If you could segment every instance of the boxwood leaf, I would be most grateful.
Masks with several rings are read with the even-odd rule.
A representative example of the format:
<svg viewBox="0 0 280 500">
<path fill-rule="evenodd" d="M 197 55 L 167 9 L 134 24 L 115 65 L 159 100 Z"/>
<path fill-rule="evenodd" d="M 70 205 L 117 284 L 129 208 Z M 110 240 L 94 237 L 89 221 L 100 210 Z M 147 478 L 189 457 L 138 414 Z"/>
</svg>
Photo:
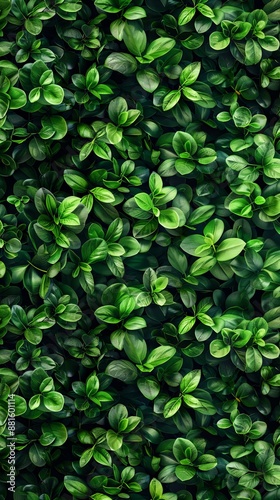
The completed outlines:
<svg viewBox="0 0 280 500">
<path fill-rule="evenodd" d="M 160 83 L 160 78 L 158 74 L 151 68 L 146 68 L 148 69 L 144 69 L 137 71 L 136 76 L 138 82 L 141 87 L 147 92 L 151 93 L 155 91 L 158 87 Z"/>
<path fill-rule="evenodd" d="M 82 251 L 82 257 L 83 261 L 89 264 L 91 264 L 97 262 L 103 261 L 106 259 L 108 251 L 108 246 L 105 240 L 104 240 L 100 238 L 92 238 L 85 242 L 82 246 L 81 253 Z"/>
<path fill-rule="evenodd" d="M 176 43 L 174 39 L 166 37 L 162 37 L 152 41 L 148 46 L 144 56 L 146 57 L 144 58 L 151 58 L 151 60 L 161 57 L 166 54 L 174 47 Z"/>
<path fill-rule="evenodd" d="M 43 402 L 45 407 L 52 412 L 57 412 L 61 411 L 64 405 L 64 398 L 62 394 L 56 391 L 51 391 L 43 395 Z"/>
<path fill-rule="evenodd" d="M 90 494 L 90 490 L 86 483 L 79 478 L 75 476 L 70 475 L 66 475 L 64 478 L 64 485 L 66 489 L 73 497 L 78 499 L 83 500 L 88 498 Z"/>
<path fill-rule="evenodd" d="M 126 76 L 133 74 L 137 69 L 137 62 L 135 58 L 131 55 L 126 53 L 118 52 L 112 52 L 106 59 L 104 65 L 111 70 L 116 71 Z"/>
<path fill-rule="evenodd" d="M 221 358 L 225 357 L 229 353 L 231 348 L 230 345 L 228 345 L 224 344 L 223 340 L 219 339 L 215 340 L 213 340 L 210 344 L 210 352 L 213 357 L 217 358 Z"/>
<path fill-rule="evenodd" d="M 155 367 L 165 363 L 171 359 L 175 354 L 177 350 L 173 347 L 169 346 L 161 346 L 152 350 L 145 361 L 146 364 L 149 364 Z"/>
<path fill-rule="evenodd" d="M 180 397 L 177 397 L 173 398 L 165 404 L 163 414 L 164 418 L 169 418 L 176 414 L 179 410 L 181 406 L 182 402 L 182 400 Z"/>
<path fill-rule="evenodd" d="M 178 25 L 181 26 L 186 24 L 190 22 L 194 16 L 196 12 L 196 11 L 195 7 L 185 7 L 181 12 L 179 15 L 178 20 Z"/>
<path fill-rule="evenodd" d="M 52 105 L 58 105 L 62 103 L 64 98 L 64 91 L 62 87 L 58 85 L 54 84 L 50 84 L 45 87 L 47 88 L 43 88 L 43 94 L 44 98 L 47 102 L 48 103 Z"/>
<path fill-rule="evenodd" d="M 186 374 L 183 378 L 180 383 L 180 389 L 182 393 L 189 393 L 194 391 L 197 387 L 200 381 L 201 377 L 201 370 L 198 369 L 190 371 L 187 375 Z"/>
<path fill-rule="evenodd" d="M 67 438 L 67 430 L 64 424 L 59 422 L 48 422 L 50 423 L 44 422 L 41 427 L 42 431 L 42 437 L 46 434 L 52 435 L 54 439 L 52 441 L 52 446 L 60 446 L 64 444 L 66 442 Z"/>
<path fill-rule="evenodd" d="M 149 491 L 152 498 L 154 500 L 161 498 L 163 494 L 163 488 L 160 482 L 155 478 L 153 478 L 150 482 L 149 487 Z"/>
<path fill-rule="evenodd" d="M 119 312 L 117 307 L 109 305 L 105 305 L 107 306 L 102 306 L 96 309 L 95 314 L 96 317 L 102 321 L 112 324 L 116 324 L 122 321 L 119 317 Z"/>
<path fill-rule="evenodd" d="M 162 105 L 163 111 L 167 111 L 173 108 L 179 101 L 181 97 L 181 91 L 180 89 L 178 90 L 173 90 L 170 92 L 164 97 Z"/>
<path fill-rule="evenodd" d="M 138 374 L 137 369 L 130 361 L 124 360 L 115 360 L 108 364 L 106 368 L 105 373 L 113 378 L 116 378 L 126 383 L 130 383 L 137 379 Z"/>
<path fill-rule="evenodd" d="M 211 48 L 215 50 L 222 50 L 226 48 L 230 43 L 230 37 L 226 36 L 221 32 L 217 31 L 214 31 L 216 32 L 211 33 L 209 39 L 209 43 Z"/>
<path fill-rule="evenodd" d="M 168 229 L 175 229 L 179 227 L 180 221 L 179 216 L 176 211 L 171 208 L 167 208 L 167 209 L 162 210 L 161 209 L 160 214 L 158 219 L 160 224 L 164 227 Z"/>
<path fill-rule="evenodd" d="M 217 261 L 222 262 L 224 262 L 233 259 L 239 255 L 244 248 L 246 244 L 247 243 L 239 238 L 228 238 L 226 239 L 220 243 L 215 254 Z"/>
<path fill-rule="evenodd" d="M 243 464 L 239 462 L 230 462 L 226 467 L 228 473 L 233 476 L 239 478 L 241 477 L 249 471 L 247 467 Z"/>
<path fill-rule="evenodd" d="M 268 484 L 275 485 L 279 485 L 280 483 L 280 467 L 279 465 L 275 465 L 269 469 L 264 475 L 264 479 Z"/>
<path fill-rule="evenodd" d="M 138 378 L 137 383 L 138 388 L 145 398 L 149 400 L 154 400 L 158 395 L 160 391 L 160 385 L 158 381 L 154 378 L 152 377 L 147 377 L 143 378 Z"/>
<path fill-rule="evenodd" d="M 188 86 L 194 83 L 197 79 L 201 70 L 201 63 L 199 62 L 194 62 L 185 67 L 182 71 L 180 75 L 180 84 L 183 86 Z"/>
</svg>

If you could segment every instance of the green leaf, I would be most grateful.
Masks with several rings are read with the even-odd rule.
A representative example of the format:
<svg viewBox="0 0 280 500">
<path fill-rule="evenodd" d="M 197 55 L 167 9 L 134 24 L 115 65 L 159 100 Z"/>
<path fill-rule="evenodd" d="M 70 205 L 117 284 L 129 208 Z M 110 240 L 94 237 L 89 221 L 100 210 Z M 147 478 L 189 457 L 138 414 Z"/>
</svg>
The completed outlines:
<svg viewBox="0 0 280 500">
<path fill-rule="evenodd" d="M 60 204 L 58 208 L 58 216 L 61 217 L 66 217 L 72 213 L 78 207 L 81 202 L 79 197 L 74 196 L 70 196 L 66 198 L 60 203 Z"/>
<path fill-rule="evenodd" d="M 247 108 L 243 106 L 237 108 L 233 114 L 233 119 L 236 127 L 239 127 L 244 128 L 248 126 L 250 124 L 252 117 L 251 111 Z"/>
<path fill-rule="evenodd" d="M 100 447 L 96 447 L 93 451 L 93 457 L 95 461 L 104 466 L 106 466 L 111 467 L 112 461 L 110 453 L 105 449 Z"/>
<path fill-rule="evenodd" d="M 188 86 L 194 83 L 197 79 L 201 70 L 201 63 L 199 62 L 194 62 L 185 67 L 182 71 L 180 75 L 180 84 L 183 86 Z"/>
<path fill-rule="evenodd" d="M 149 178 L 149 186 L 150 190 L 154 196 L 160 194 L 163 188 L 163 182 L 160 176 L 160 175 L 155 172 L 152 172 Z"/>
<path fill-rule="evenodd" d="M 137 62 L 135 58 L 131 55 L 126 53 L 118 52 L 112 52 L 106 59 L 104 65 L 105 67 L 118 72 L 126 76 L 128 76 L 136 72 L 137 68 Z"/>
<path fill-rule="evenodd" d="M 176 43 L 174 39 L 166 37 L 162 37 L 152 41 L 147 48 L 146 52 L 144 55 L 144 57 L 150 60 L 154 60 L 155 59 L 163 56 L 169 52 L 174 47 Z"/>
<path fill-rule="evenodd" d="M 175 354 L 177 350 L 173 347 L 167 346 L 159 346 L 151 351 L 148 357 L 145 361 L 145 364 L 148 364 L 154 367 L 154 368 L 169 361 Z"/>
<path fill-rule="evenodd" d="M 91 153 L 93 149 L 93 143 L 91 142 L 87 142 L 89 143 L 84 144 L 81 149 L 79 155 L 79 159 L 80 161 L 84 161 Z"/>
<path fill-rule="evenodd" d="M 80 457 L 79 464 L 80 467 L 85 467 L 92 459 L 93 452 L 93 448 L 91 448 L 86 450 L 85 450 Z"/>
<path fill-rule="evenodd" d="M 99 187 L 96 187 L 91 190 L 91 191 L 95 198 L 101 202 L 106 203 L 111 203 L 115 201 L 115 196 L 107 189 Z"/>
<path fill-rule="evenodd" d="M 1 261 L 0 262 L 0 278 L 3 278 L 6 273 L 6 268 L 5 264 Z"/>
<path fill-rule="evenodd" d="M 171 208 L 166 208 L 168 209 L 161 210 L 160 213 L 158 220 L 161 225 L 165 228 L 170 229 L 175 229 L 179 227 L 180 221 L 179 217 L 176 211 L 175 210 Z"/>
<path fill-rule="evenodd" d="M 90 239 L 83 244 L 81 249 L 82 255 L 82 260 L 87 263 L 90 264 L 106 260 L 107 255 L 108 251 L 108 246 L 105 240 L 104 240 L 100 238 L 92 238 L 94 239 Z"/>
<path fill-rule="evenodd" d="M 196 447 L 194 443 L 187 439 L 183 438 L 180 437 L 175 440 L 173 446 L 172 450 L 175 457 L 178 462 L 184 461 L 187 457 L 191 463 L 192 462 L 196 460 L 198 456 L 198 452 Z"/>
<path fill-rule="evenodd" d="M 94 500 L 111 500 L 111 496 L 110 498 L 109 496 L 102 493 L 96 493 L 92 495 L 91 496 L 90 498 Z"/>
<path fill-rule="evenodd" d="M 124 339 L 124 345 L 123 343 L 124 350 L 128 358 L 134 363 L 141 363 L 145 358 L 147 354 L 147 345 L 141 334 L 138 332 L 131 331 L 133 332 L 126 333 Z"/>
<path fill-rule="evenodd" d="M 68 436 L 67 434 L 67 430 L 64 424 L 59 422 L 48 422 L 50 423 L 44 422 L 41 427 L 42 431 L 42 438 L 43 438 L 45 434 L 51 435 L 53 440 L 52 441 L 52 446 L 62 446 L 66 441 Z"/>
<path fill-rule="evenodd" d="M 149 487 L 149 491 L 151 496 L 153 500 L 159 499 L 162 497 L 163 493 L 163 488 L 160 482 L 155 478 L 153 478 L 150 482 Z"/>
<path fill-rule="evenodd" d="M 56 391 L 51 391 L 43 395 L 43 402 L 45 407 L 52 412 L 57 412 L 61 411 L 64 405 L 64 398 L 62 394 Z"/>
<path fill-rule="evenodd" d="M 280 197 L 276 196 L 270 196 L 266 198 L 265 203 L 262 207 L 262 209 L 266 215 L 271 216 L 269 217 L 274 217 L 280 214 Z"/>
<path fill-rule="evenodd" d="M 215 18 L 215 14 L 212 9 L 208 6 L 203 4 L 204 3 L 198 3 L 197 8 L 200 13 L 204 16 L 211 19 L 211 18 Z"/>
<path fill-rule="evenodd" d="M 178 271 L 183 274 L 186 272 L 188 264 L 186 256 L 183 253 L 180 249 L 174 246 L 169 246 L 168 249 L 168 258 L 169 262 L 172 266 L 172 267 Z"/>
<path fill-rule="evenodd" d="M 52 105 L 58 105 L 62 103 L 64 98 L 64 92 L 63 88 L 58 85 L 54 84 L 50 84 L 43 88 L 43 94 L 44 98 L 47 102 L 48 103 Z"/>
<path fill-rule="evenodd" d="M 108 364 L 106 368 L 105 373 L 113 378 L 119 379 L 120 380 L 126 383 L 130 383 L 137 379 L 138 373 L 136 368 L 130 361 L 122 360 L 115 360 Z"/>
<path fill-rule="evenodd" d="M 209 39 L 209 43 L 211 48 L 215 50 L 222 50 L 226 48 L 230 43 L 230 37 L 226 36 L 224 36 L 222 32 L 214 31 L 216 32 L 211 33 Z"/>
<path fill-rule="evenodd" d="M 226 158 L 226 162 L 228 166 L 234 170 L 239 171 L 241 170 L 248 165 L 248 161 L 244 158 L 237 155 L 231 155 Z"/>
<path fill-rule="evenodd" d="M 179 410 L 181 406 L 182 402 L 182 399 L 177 397 L 175 398 L 173 398 L 165 404 L 163 414 L 164 418 L 169 418 L 176 414 Z"/>
<path fill-rule="evenodd" d="M 119 317 L 119 312 L 117 307 L 108 305 L 109 306 L 102 306 L 96 309 L 95 314 L 95 315 L 98 319 L 107 323 L 114 324 L 120 323 L 122 321 Z"/>
<path fill-rule="evenodd" d="M 152 377 L 147 377 L 143 378 L 138 378 L 137 383 L 138 388 L 145 398 L 149 400 L 154 400 L 158 395 L 160 391 L 160 385 L 158 381 L 154 378 Z"/>
<path fill-rule="evenodd" d="M 202 257 L 196 260 L 191 266 L 189 272 L 191 276 L 198 276 L 204 274 L 213 268 L 217 261 L 218 260 L 214 257 L 209 256 L 205 257 Z"/>
<path fill-rule="evenodd" d="M 196 142 L 193 137 L 189 134 L 185 132 L 177 131 L 174 135 L 172 142 L 172 148 L 173 146 L 175 152 L 179 157 L 183 152 L 183 154 L 187 152 L 190 156 L 195 154 L 197 150 L 197 146 Z"/>
<path fill-rule="evenodd" d="M 232 200 L 229 204 L 229 210 L 233 213 L 242 217 L 251 218 L 253 215 L 253 210 L 251 204 L 246 200 L 242 198 L 238 198 L 234 200 Z"/>
<path fill-rule="evenodd" d="M 111 144 L 117 144 L 122 140 L 123 134 L 122 130 L 121 130 L 112 123 L 108 123 L 106 127 L 106 132 L 108 139 Z"/>
<path fill-rule="evenodd" d="M 100 384 L 99 381 L 98 376 L 97 378 L 96 374 L 93 374 L 87 378 L 86 383 L 86 395 L 91 399 L 93 399 L 93 397 L 97 392 L 99 389 Z"/>
<path fill-rule="evenodd" d="M 61 116 L 57 116 L 53 115 L 55 116 L 46 117 L 42 118 L 41 123 L 43 127 L 40 132 L 40 135 L 42 139 L 43 137 L 42 136 L 45 129 L 51 129 L 53 133 L 52 138 L 54 140 L 61 140 L 67 133 L 67 123 L 63 117 Z"/>
<path fill-rule="evenodd" d="M 123 326 L 128 330 L 138 330 L 147 326 L 147 324 L 144 318 L 135 316 L 126 320 Z"/>
<path fill-rule="evenodd" d="M 65 321 L 69 322 L 74 323 L 80 320 L 82 316 L 82 313 L 78 305 L 74 304 L 69 304 L 65 307 L 64 311 L 59 314 L 59 318 Z"/>
<path fill-rule="evenodd" d="M 45 451 L 41 445 L 36 443 L 35 443 L 30 447 L 29 454 L 28 452 L 29 458 L 34 465 L 36 464 L 37 466 L 42 467 L 47 464 L 46 463 L 46 455 Z"/>
<path fill-rule="evenodd" d="M 254 65 L 260 62 L 260 61 L 262 57 L 262 50 L 258 42 L 252 39 L 246 41 L 245 48 L 245 56 L 246 64 L 250 65 Z"/>
<path fill-rule="evenodd" d="M 92 149 L 93 151 L 96 155 L 97 156 L 105 160 L 111 160 L 112 153 L 109 147 L 106 143 L 99 141 L 101 142 L 94 142 L 92 145 Z M 111 192 L 111 196 L 113 196 L 112 194 Z"/>
<path fill-rule="evenodd" d="M 181 97 L 181 91 L 180 89 L 178 90 L 173 90 L 170 92 L 164 97 L 162 105 L 163 111 L 167 111 L 173 108 L 179 101 Z"/>
<path fill-rule="evenodd" d="M 268 52 L 277 51 L 279 48 L 279 41 L 276 37 L 267 35 L 263 38 L 258 40 L 261 47 L 265 50 L 270 51 Z"/>
<path fill-rule="evenodd" d="M 264 475 L 264 479 L 268 484 L 275 485 L 280 485 L 280 467 L 279 465 L 275 465 L 269 469 Z"/>
<path fill-rule="evenodd" d="M 117 430 L 119 429 L 119 425 L 122 420 L 127 419 L 128 415 L 128 412 L 126 407 L 122 404 L 117 404 L 111 408 L 108 415 L 108 419 L 111 427 Z"/>
<path fill-rule="evenodd" d="M 145 211 L 149 211 L 152 210 L 153 206 L 153 203 L 151 198 L 148 194 L 144 193 L 140 193 L 134 196 L 134 198 L 136 203 L 141 209 Z"/>
<path fill-rule="evenodd" d="M 144 52 L 146 48 L 147 40 L 146 34 L 142 27 L 141 23 L 136 21 L 130 23 L 128 20 L 125 24 L 123 35 L 123 40 L 126 46 L 130 53 L 136 56 L 140 56 Z"/>
<path fill-rule="evenodd" d="M 196 369 L 198 370 L 193 370 L 188 373 L 188 374 L 184 376 L 180 383 L 180 389 L 183 394 L 193 392 L 197 387 L 200 381 L 201 377 L 201 370 Z"/>
<path fill-rule="evenodd" d="M 179 323 L 178 328 L 178 333 L 181 335 L 186 333 L 192 329 L 196 322 L 196 318 L 192 316 L 187 316 Z"/>
<path fill-rule="evenodd" d="M 175 473 L 177 477 L 180 481 L 188 481 L 194 477 L 196 473 L 196 472 L 195 468 L 191 466 L 179 465 L 177 467 L 176 465 Z"/>
<path fill-rule="evenodd" d="M 191 342 L 187 347 L 182 349 L 182 352 L 187 356 L 193 358 L 200 356 L 203 353 L 204 349 L 204 345 L 198 342 Z"/>
<path fill-rule="evenodd" d="M 142 7 L 134 6 L 135 7 L 130 7 L 125 11 L 123 15 L 126 19 L 130 20 L 134 20 L 147 17 L 146 11 Z"/>
<path fill-rule="evenodd" d="M 217 461 L 216 457 L 210 454 L 204 454 L 200 456 L 197 461 L 198 467 L 199 470 L 203 471 L 207 471 L 211 470 L 217 466 Z"/>
<path fill-rule="evenodd" d="M 108 445 L 111 450 L 115 451 L 121 448 L 122 444 L 123 444 L 123 440 L 122 436 L 120 436 L 113 430 L 111 429 L 107 431 L 106 436 L 107 441 Z"/>
<path fill-rule="evenodd" d="M 36 18 L 33 17 L 25 20 L 24 25 L 26 29 L 29 33 L 33 35 L 37 35 L 41 33 L 43 26 L 43 24 L 41 20 L 35 17 Z"/>
<path fill-rule="evenodd" d="M 147 68 L 149 69 L 144 69 L 137 71 L 136 76 L 138 82 L 141 87 L 147 92 L 151 93 L 155 91 L 158 87 L 160 83 L 160 78 L 156 72 L 151 68 Z"/>
<path fill-rule="evenodd" d="M 103 10 L 106 12 L 112 13 L 116 13 L 120 11 L 122 7 L 115 7 L 113 3 L 109 0 L 95 0 L 95 6 L 102 10 Z M 124 2 L 120 4 L 122 5 L 120 6 L 124 6 L 124 7 L 130 3 L 131 2 Z"/>
<path fill-rule="evenodd" d="M 85 482 L 75 476 L 70 475 L 66 475 L 64 478 L 64 485 L 66 489 L 73 497 L 81 500 L 86 499 L 88 499 L 90 492 L 90 490 Z"/>
<path fill-rule="evenodd" d="M 39 138 L 41 137 L 33 137 L 29 143 L 28 148 L 29 146 L 29 152 L 32 157 L 38 161 L 43 161 L 46 157 L 47 152 L 45 142 Z"/>
<path fill-rule="evenodd" d="M 247 434 L 250 430 L 252 426 L 252 421 L 249 415 L 240 413 L 234 420 L 233 423 L 233 427 L 236 433 L 239 434 Z"/>
<path fill-rule="evenodd" d="M 221 237 L 223 233 L 224 229 L 224 222 L 220 219 L 215 218 L 206 225 L 203 231 L 205 237 L 211 238 L 213 241 L 213 243 L 216 243 Z"/>
<path fill-rule="evenodd" d="M 206 205 L 198 208 L 193 211 L 190 216 L 188 220 L 188 225 L 190 225 L 195 226 L 204 222 L 210 218 L 213 214 L 215 211 L 215 206 L 211 205 Z"/>
<path fill-rule="evenodd" d="M 223 262 L 234 259 L 238 255 L 239 255 L 244 248 L 246 244 L 247 243 L 239 238 L 227 238 L 219 244 L 215 255 L 218 262 Z"/>
<path fill-rule="evenodd" d="M 213 340 L 210 344 L 210 353 L 213 357 L 217 358 L 221 358 L 226 357 L 228 353 L 229 353 L 231 348 L 230 345 L 228 345 L 224 344 L 223 340 L 217 339 L 215 340 Z"/>
<path fill-rule="evenodd" d="M 11 99 L 10 101 L 9 108 L 12 109 L 18 109 L 24 107 L 27 102 L 27 98 L 25 92 L 21 89 L 17 89 L 19 88 L 12 87 L 9 91 L 9 95 Z"/>
<path fill-rule="evenodd" d="M 2 92 L 0 92 L 0 119 L 4 118 L 9 108 L 10 99 L 8 95 L 7 95 Z"/>
<path fill-rule="evenodd" d="M 227 464 L 226 469 L 229 474 L 235 477 L 239 478 L 241 477 L 248 472 L 249 472 L 248 468 L 246 466 L 239 462 L 229 462 L 231 463 Z"/>
<path fill-rule="evenodd" d="M 267 161 L 264 166 L 264 173 L 270 178 L 279 179 L 280 177 L 280 163 L 278 158 L 275 158 L 271 161 Z"/>
<path fill-rule="evenodd" d="M 255 372 L 259 371 L 262 365 L 262 357 L 259 351 L 255 348 L 251 346 L 246 351 L 246 371 L 251 372 Z"/>
<path fill-rule="evenodd" d="M 146 237 L 151 235 L 152 234 L 157 230 L 158 224 L 156 219 L 152 219 L 148 221 L 138 221 L 134 224 L 133 229 L 133 236 L 138 239 L 142 238 L 146 238 Z"/>
<path fill-rule="evenodd" d="M 179 15 L 178 20 L 178 25 L 181 26 L 182 26 L 189 23 L 195 15 L 196 11 L 195 7 L 185 7 L 181 12 Z"/>
</svg>

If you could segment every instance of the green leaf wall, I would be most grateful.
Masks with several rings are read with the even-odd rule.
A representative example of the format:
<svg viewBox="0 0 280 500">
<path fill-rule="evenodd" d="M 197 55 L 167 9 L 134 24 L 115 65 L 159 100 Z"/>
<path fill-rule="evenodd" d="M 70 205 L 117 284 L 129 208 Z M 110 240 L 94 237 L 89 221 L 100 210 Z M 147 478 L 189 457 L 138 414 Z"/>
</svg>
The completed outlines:
<svg viewBox="0 0 280 500">
<path fill-rule="evenodd" d="M 0 0 L 0 464 L 0 500 L 120 499 L 143 500 L 276 500 L 280 498 L 280 333 L 280 57 L 279 42 L 280 1 L 190 0 Z M 15 487 L 8 480 L 10 470 L 15 470 Z M 10 439 L 15 439 L 15 461 L 11 454 Z M 15 405 L 15 419 L 11 412 L 11 400 Z"/>
</svg>

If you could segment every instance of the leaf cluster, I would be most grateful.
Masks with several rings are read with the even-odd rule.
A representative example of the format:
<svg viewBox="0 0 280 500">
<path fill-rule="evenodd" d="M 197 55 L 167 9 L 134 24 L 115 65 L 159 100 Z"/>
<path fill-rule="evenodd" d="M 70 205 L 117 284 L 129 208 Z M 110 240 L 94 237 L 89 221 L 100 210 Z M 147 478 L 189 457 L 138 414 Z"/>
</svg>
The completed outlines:
<svg viewBox="0 0 280 500">
<path fill-rule="evenodd" d="M 170 500 L 278 500 L 280 493 L 280 360 L 280 96 L 280 1 L 163 0 L 0 0 L 0 368 L 0 499 L 6 499 L 10 433 L 8 404 L 10 396 L 15 400 L 16 480 L 15 500 L 93 499 Z"/>
</svg>

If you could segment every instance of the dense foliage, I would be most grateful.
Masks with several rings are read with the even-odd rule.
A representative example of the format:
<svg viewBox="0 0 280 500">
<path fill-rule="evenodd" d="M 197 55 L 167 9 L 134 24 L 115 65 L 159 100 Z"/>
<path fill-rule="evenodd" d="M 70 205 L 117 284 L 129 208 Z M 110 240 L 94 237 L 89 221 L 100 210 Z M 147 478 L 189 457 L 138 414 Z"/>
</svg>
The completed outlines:
<svg viewBox="0 0 280 500">
<path fill-rule="evenodd" d="M 9 433 L 7 425 L 9 395 L 16 394 L 16 481 L 15 500 L 110 499 L 153 500 L 276 500 L 280 498 L 280 365 L 279 361 L 280 295 L 280 62 L 279 39 L 280 1 L 227 0 L 0 0 L 0 83 L 0 233 L 0 316 L 1 320 L 0 379 L 0 499 L 11 498 L 7 492 Z"/>
</svg>

